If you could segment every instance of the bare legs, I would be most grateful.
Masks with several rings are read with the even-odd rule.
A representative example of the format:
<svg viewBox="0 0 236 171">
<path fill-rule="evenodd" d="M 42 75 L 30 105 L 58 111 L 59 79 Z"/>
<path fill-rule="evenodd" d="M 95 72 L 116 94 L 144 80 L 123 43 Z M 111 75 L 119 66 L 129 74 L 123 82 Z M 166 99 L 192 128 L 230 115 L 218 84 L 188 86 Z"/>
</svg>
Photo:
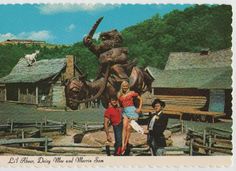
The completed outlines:
<svg viewBox="0 0 236 171">
<path fill-rule="evenodd" d="M 123 152 L 126 148 L 129 141 L 129 140 L 131 133 L 130 134 L 131 127 L 129 123 L 130 123 L 130 119 L 127 118 L 129 117 L 124 116 L 123 122 L 123 126 L 122 139 L 122 150 Z"/>
</svg>

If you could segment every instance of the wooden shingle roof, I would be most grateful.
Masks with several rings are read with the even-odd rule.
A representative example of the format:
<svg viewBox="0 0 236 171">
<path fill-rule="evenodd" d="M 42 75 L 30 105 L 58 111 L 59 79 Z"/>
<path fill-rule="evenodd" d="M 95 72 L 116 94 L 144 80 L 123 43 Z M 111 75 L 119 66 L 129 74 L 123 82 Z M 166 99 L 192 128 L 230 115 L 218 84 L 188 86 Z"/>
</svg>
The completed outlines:
<svg viewBox="0 0 236 171">
<path fill-rule="evenodd" d="M 60 72 L 66 65 L 66 58 L 58 59 L 42 60 L 38 61 L 31 66 L 28 66 L 27 61 L 23 58 L 21 58 L 17 64 L 12 70 L 9 75 L 6 76 L 2 78 L 0 78 L 0 83 L 34 83 L 54 76 Z"/>
<path fill-rule="evenodd" d="M 232 52 L 229 48 L 224 50 L 214 52 L 210 52 L 209 55 L 200 55 L 200 53 L 192 53 L 184 52 L 174 53 L 170 53 L 170 55 L 167 63 L 165 69 L 158 73 L 155 80 L 152 85 L 153 87 L 166 88 L 187 88 L 210 89 L 232 89 L 232 78 L 231 80 L 232 72 L 231 64 L 232 58 Z"/>
<path fill-rule="evenodd" d="M 201 55 L 201 53 L 180 52 L 171 52 L 169 56 L 168 60 L 165 67 L 165 70 L 172 70 L 183 69 L 202 68 L 216 68 L 220 67 L 221 68 L 230 66 L 232 62 L 232 53 L 231 49 L 223 49 L 225 50 L 221 50 L 213 52 L 209 52 L 209 54 L 207 55 Z"/>
</svg>

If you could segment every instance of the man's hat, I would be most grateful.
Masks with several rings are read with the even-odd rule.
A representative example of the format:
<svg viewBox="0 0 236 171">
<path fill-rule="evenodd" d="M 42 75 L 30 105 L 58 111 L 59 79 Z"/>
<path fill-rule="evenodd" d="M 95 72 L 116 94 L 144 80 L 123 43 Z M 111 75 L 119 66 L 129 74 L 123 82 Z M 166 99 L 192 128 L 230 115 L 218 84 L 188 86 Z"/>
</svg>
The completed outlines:
<svg viewBox="0 0 236 171">
<path fill-rule="evenodd" d="M 158 99 L 155 99 L 152 103 L 152 107 L 154 108 L 156 104 L 160 104 L 162 108 L 163 107 L 164 109 L 165 105 L 165 102 L 160 100 L 161 99 L 156 98 Z"/>
</svg>

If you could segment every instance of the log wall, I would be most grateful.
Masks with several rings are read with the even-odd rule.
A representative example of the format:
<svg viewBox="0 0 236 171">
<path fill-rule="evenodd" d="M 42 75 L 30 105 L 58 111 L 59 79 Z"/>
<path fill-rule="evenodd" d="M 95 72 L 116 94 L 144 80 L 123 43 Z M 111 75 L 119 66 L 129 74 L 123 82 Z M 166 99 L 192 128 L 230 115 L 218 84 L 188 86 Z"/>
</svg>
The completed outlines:
<svg viewBox="0 0 236 171">
<path fill-rule="evenodd" d="M 6 99 L 6 90 L 5 85 L 4 87 L 0 87 L 0 101 L 5 101 Z"/>
<path fill-rule="evenodd" d="M 65 107 L 66 105 L 66 101 L 65 97 L 64 86 L 61 86 L 58 82 L 52 86 L 52 106 L 57 107 Z"/>
</svg>

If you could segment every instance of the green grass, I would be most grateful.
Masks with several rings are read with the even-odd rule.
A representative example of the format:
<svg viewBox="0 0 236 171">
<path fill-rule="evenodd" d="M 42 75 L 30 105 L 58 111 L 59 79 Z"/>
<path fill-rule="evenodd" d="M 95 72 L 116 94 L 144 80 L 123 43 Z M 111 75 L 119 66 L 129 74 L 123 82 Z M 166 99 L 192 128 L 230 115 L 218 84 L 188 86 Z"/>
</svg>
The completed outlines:
<svg viewBox="0 0 236 171">
<path fill-rule="evenodd" d="M 39 111 L 35 106 L 31 105 L 26 105 L 10 103 L 0 103 L 0 122 L 3 123 L 10 119 L 19 122 L 31 122 L 40 121 L 44 118 L 47 117 L 47 119 L 49 119 L 57 121 L 65 121 L 65 120 L 69 122 L 73 121 L 80 122 L 90 121 L 93 122 L 98 122 L 103 121 L 103 110 L 105 110 L 101 108 L 99 109 L 85 109 L 77 111 Z"/>
</svg>

